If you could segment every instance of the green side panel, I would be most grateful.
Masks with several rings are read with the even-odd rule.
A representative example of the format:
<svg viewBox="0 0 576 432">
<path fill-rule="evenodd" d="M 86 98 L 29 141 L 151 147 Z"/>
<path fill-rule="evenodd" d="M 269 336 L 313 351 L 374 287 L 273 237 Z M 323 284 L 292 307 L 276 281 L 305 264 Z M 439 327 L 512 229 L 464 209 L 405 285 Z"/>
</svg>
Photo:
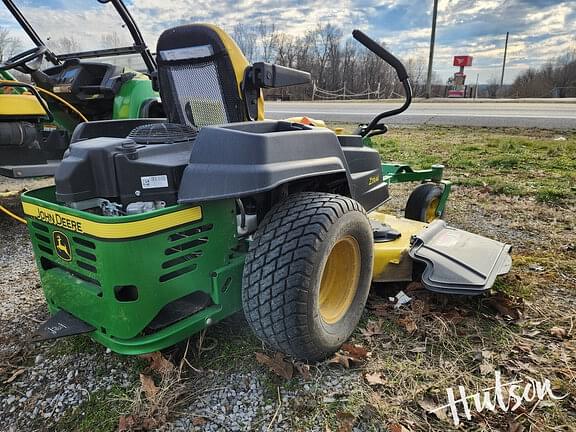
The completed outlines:
<svg viewBox="0 0 576 432">
<path fill-rule="evenodd" d="M 50 311 L 64 310 L 97 328 L 90 336 L 118 353 L 136 354 L 154 351 L 172 345 L 241 309 L 241 278 L 245 255 L 237 250 L 235 204 L 232 199 L 201 204 L 202 219 L 136 238 L 107 240 L 82 234 L 29 217 L 28 226 L 44 292 Z M 143 214 L 122 217 L 105 217 L 60 206 L 54 201 L 54 187 L 24 193 L 23 201 L 95 222 L 120 223 L 145 220 L 153 223 L 155 217 L 188 208 L 180 205 Z M 209 305 L 200 311 L 183 317 L 177 322 L 154 332 L 148 326 L 165 306 L 178 299 L 197 292 L 206 293 L 210 299 Z M 55 230 L 67 236 L 71 251 L 71 260 L 65 261 L 57 252 Z M 122 301 L 116 294 L 120 287 L 137 288 L 137 299 Z"/>
<path fill-rule="evenodd" d="M 68 131 L 71 135 L 77 125 L 83 121 L 74 113 L 70 112 L 59 103 L 50 98 L 46 98 L 50 111 L 54 118 L 54 124 L 59 128 Z"/>
<path fill-rule="evenodd" d="M 114 100 L 113 113 L 113 119 L 122 119 L 139 118 L 142 105 L 146 100 L 159 97 L 158 93 L 153 90 L 152 86 L 152 82 L 145 74 L 139 74 L 123 84 Z"/>
</svg>

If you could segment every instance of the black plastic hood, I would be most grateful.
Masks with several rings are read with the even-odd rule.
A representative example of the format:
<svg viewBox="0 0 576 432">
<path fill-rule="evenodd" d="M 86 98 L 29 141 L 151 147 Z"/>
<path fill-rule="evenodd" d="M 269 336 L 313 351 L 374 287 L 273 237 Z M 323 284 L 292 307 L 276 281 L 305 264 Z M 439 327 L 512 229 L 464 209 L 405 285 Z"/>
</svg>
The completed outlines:
<svg viewBox="0 0 576 432">
<path fill-rule="evenodd" d="M 237 123 L 227 125 L 201 128 L 191 152 L 190 161 L 184 172 L 179 191 L 179 203 L 187 203 L 227 198 L 235 198 L 273 189 L 279 185 L 291 181 L 314 176 L 347 172 L 346 160 L 336 135 L 331 130 L 320 128 L 312 128 L 299 124 L 281 121 L 262 121 Z"/>
</svg>

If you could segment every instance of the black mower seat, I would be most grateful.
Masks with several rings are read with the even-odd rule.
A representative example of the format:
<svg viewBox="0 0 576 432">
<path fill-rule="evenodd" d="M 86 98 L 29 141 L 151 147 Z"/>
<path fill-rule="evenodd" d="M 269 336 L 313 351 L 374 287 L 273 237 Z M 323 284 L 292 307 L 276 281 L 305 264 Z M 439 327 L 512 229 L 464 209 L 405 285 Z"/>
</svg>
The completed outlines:
<svg viewBox="0 0 576 432">
<path fill-rule="evenodd" d="M 158 75 L 161 99 L 169 122 L 184 124 L 195 127 L 245 121 L 249 120 L 244 103 L 241 97 L 241 84 L 244 78 L 245 71 L 249 63 L 235 42 L 222 30 L 214 25 L 204 24 L 192 24 L 177 27 L 164 31 L 159 38 L 157 46 Z M 259 109 L 260 116 L 263 116 L 263 109 Z M 262 96 L 258 103 L 263 105 Z"/>
</svg>

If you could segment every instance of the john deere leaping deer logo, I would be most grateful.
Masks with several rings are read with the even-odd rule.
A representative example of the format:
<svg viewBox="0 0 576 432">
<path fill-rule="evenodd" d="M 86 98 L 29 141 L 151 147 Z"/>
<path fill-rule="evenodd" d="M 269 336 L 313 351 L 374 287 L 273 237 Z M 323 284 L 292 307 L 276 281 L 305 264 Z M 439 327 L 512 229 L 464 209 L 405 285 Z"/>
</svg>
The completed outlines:
<svg viewBox="0 0 576 432">
<path fill-rule="evenodd" d="M 70 245 L 69 241 L 66 235 L 59 231 L 54 231 L 52 235 L 54 244 L 55 250 L 57 254 L 62 260 L 67 261 L 71 261 L 72 257 Z"/>
</svg>

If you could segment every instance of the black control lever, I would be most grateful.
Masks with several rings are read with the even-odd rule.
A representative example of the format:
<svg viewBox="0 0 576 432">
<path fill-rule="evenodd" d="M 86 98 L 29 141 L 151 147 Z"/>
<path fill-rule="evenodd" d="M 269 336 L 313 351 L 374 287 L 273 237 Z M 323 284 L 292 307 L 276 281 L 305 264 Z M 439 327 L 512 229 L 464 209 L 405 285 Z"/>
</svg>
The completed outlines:
<svg viewBox="0 0 576 432">
<path fill-rule="evenodd" d="M 383 47 L 360 30 L 355 30 L 351 33 L 355 39 L 395 69 L 399 80 L 403 85 L 405 93 L 406 99 L 403 105 L 399 108 L 384 112 L 379 114 L 364 128 L 363 127 L 360 133 L 361 136 L 372 136 L 386 132 L 386 126 L 378 122 L 384 118 L 397 115 L 405 111 L 410 106 L 412 99 L 412 89 L 409 77 L 405 67 L 400 60 Z M 371 131 L 378 131 L 372 135 Z"/>
</svg>

